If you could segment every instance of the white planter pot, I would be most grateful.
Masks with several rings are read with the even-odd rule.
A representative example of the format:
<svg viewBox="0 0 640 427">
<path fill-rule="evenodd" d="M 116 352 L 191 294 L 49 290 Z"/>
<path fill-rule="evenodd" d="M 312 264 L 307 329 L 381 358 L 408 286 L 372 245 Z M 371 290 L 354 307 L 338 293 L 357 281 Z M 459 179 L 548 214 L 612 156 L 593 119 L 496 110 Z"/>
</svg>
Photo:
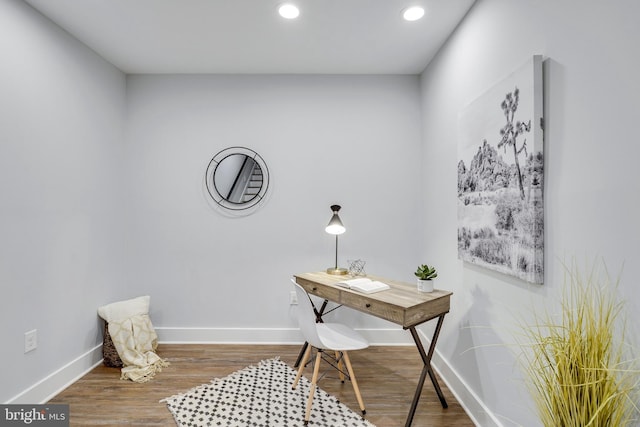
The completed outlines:
<svg viewBox="0 0 640 427">
<path fill-rule="evenodd" d="M 418 279 L 417 282 L 417 289 L 421 292 L 433 292 L 434 289 L 433 280 L 426 280 Z"/>
</svg>

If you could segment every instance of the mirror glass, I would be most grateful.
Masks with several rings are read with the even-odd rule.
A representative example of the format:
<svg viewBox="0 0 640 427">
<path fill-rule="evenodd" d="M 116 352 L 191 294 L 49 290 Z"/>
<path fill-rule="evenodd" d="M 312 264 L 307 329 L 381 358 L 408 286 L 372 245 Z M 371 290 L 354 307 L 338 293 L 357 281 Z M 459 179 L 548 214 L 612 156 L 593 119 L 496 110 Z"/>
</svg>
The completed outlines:
<svg viewBox="0 0 640 427">
<path fill-rule="evenodd" d="M 215 189 L 221 198 L 231 203 L 238 204 L 246 203 L 252 201 L 260 193 L 263 183 L 263 176 L 261 167 L 254 159 L 244 154 L 231 154 L 219 162 L 214 172 L 213 181 Z"/>
</svg>

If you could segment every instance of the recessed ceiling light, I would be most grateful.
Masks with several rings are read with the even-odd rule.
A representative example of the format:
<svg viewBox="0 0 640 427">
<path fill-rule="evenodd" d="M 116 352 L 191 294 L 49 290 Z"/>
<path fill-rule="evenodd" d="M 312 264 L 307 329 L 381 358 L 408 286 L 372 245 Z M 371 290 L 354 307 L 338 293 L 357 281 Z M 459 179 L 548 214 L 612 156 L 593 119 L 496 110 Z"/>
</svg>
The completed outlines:
<svg viewBox="0 0 640 427">
<path fill-rule="evenodd" d="M 418 6 L 414 6 L 408 8 L 403 11 L 403 18 L 408 21 L 415 21 L 420 19 L 424 16 L 425 12 L 425 11 L 422 7 Z"/>
<path fill-rule="evenodd" d="M 289 19 L 294 19 L 298 17 L 300 13 L 299 8 L 294 5 L 290 3 L 285 3 L 280 6 L 278 10 L 279 14 L 284 18 Z"/>
</svg>

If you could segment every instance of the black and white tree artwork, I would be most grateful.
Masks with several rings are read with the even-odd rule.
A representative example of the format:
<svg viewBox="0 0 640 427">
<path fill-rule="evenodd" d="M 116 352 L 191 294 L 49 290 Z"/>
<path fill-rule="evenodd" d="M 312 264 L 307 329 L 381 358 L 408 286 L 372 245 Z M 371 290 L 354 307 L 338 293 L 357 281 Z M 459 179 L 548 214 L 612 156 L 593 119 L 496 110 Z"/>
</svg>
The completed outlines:
<svg viewBox="0 0 640 427">
<path fill-rule="evenodd" d="M 544 162 L 543 147 L 542 92 L 542 57 L 536 55 L 523 66 L 463 109 L 459 119 L 458 171 L 458 254 L 460 259 L 517 277 L 528 282 L 543 284 L 544 268 L 543 175 Z"/>
</svg>

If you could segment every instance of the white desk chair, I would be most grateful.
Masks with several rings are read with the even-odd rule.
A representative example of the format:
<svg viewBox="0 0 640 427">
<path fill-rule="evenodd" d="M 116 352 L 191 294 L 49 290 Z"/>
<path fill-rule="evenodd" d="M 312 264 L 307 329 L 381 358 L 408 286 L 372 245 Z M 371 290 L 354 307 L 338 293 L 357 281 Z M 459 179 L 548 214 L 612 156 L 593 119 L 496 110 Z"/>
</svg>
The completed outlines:
<svg viewBox="0 0 640 427">
<path fill-rule="evenodd" d="M 352 367 L 348 353 L 349 350 L 357 350 L 366 348 L 370 345 L 362 336 L 352 329 L 344 325 L 335 323 L 316 323 L 316 318 L 311 301 L 306 291 L 292 279 L 296 291 L 298 303 L 298 322 L 302 333 L 305 339 L 309 344 L 299 365 L 297 375 L 291 388 L 296 388 L 305 366 L 310 357 L 312 346 L 317 350 L 309 396 L 307 403 L 304 424 L 307 425 L 309 421 L 323 351 L 327 350 L 336 352 L 339 371 L 342 367 L 342 359 L 345 364 L 361 410 L 363 415 L 366 413 L 365 408 Z M 340 378 L 344 383 L 344 376 L 341 371 Z"/>
</svg>

